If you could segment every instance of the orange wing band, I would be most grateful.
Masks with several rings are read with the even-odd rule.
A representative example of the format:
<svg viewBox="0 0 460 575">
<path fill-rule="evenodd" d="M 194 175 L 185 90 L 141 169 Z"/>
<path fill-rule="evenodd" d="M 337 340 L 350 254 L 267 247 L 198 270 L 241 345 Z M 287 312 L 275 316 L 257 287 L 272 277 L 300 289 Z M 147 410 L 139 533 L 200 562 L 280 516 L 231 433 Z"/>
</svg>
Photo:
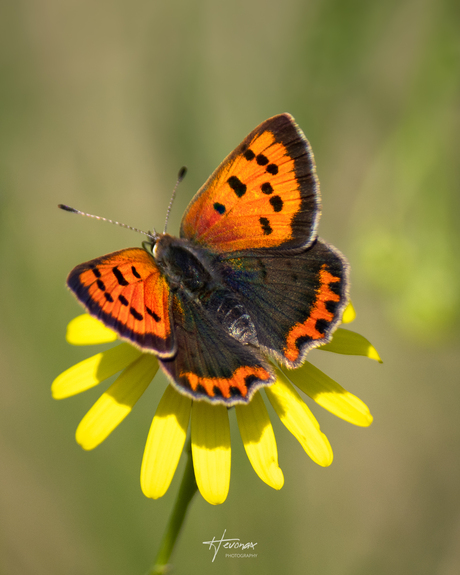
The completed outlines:
<svg viewBox="0 0 460 575">
<path fill-rule="evenodd" d="M 326 270 L 326 264 L 323 264 L 320 273 L 320 287 L 317 292 L 317 297 L 311 309 L 310 314 L 306 321 L 294 325 L 289 332 L 284 350 L 284 355 L 289 361 L 294 362 L 298 359 L 300 353 L 297 345 L 298 339 L 307 337 L 313 340 L 318 340 L 324 338 L 325 334 L 320 332 L 316 326 L 318 320 L 332 321 L 334 317 L 333 313 L 327 310 L 326 303 L 330 301 L 336 302 L 340 302 L 340 296 L 330 289 L 330 284 L 341 281 L 339 277 L 334 276 Z"/>
<path fill-rule="evenodd" d="M 187 377 L 193 391 L 197 390 L 198 386 L 202 386 L 209 397 L 216 397 L 215 388 L 219 389 L 223 397 L 228 399 L 232 398 L 231 387 L 236 388 L 240 391 L 242 397 L 246 399 L 248 392 L 248 388 L 246 382 L 248 377 L 253 376 L 260 380 L 266 381 L 271 379 L 270 373 L 262 367 L 256 367 L 242 366 L 235 370 L 231 378 L 219 378 L 215 377 L 209 378 L 201 377 L 191 372 L 181 373 L 181 377 Z"/>
</svg>

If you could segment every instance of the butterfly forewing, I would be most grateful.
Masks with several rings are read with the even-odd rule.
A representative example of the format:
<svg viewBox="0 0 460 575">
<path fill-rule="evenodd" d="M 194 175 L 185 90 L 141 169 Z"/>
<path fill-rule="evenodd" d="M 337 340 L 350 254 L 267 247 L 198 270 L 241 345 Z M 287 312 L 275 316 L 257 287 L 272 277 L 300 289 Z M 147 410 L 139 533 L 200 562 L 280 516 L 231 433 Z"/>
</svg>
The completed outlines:
<svg viewBox="0 0 460 575">
<path fill-rule="evenodd" d="M 194 240 L 220 253 L 254 249 L 306 247 L 313 241 L 320 212 L 319 189 L 313 156 L 309 143 L 290 115 L 284 114 L 269 119 L 256 128 L 221 164 L 193 199 L 184 216 L 181 228 L 181 236 Z"/>
<path fill-rule="evenodd" d="M 82 264 L 73 269 L 67 280 L 68 286 L 92 315 L 103 322 L 106 326 L 115 330 L 121 337 L 146 350 L 154 352 L 161 357 L 168 357 L 175 353 L 174 333 L 170 320 L 170 297 L 169 286 L 157 266 L 153 257 L 141 248 L 131 248 L 109 254 Z"/>
</svg>

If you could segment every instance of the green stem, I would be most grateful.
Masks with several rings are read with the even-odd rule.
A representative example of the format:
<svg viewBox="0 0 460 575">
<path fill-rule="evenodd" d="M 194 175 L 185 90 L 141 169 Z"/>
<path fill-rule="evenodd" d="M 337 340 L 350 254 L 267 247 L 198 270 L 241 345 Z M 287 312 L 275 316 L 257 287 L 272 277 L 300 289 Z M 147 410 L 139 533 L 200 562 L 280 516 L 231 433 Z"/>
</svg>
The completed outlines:
<svg viewBox="0 0 460 575">
<path fill-rule="evenodd" d="M 148 573 L 148 575 L 165 575 L 170 569 L 169 561 L 184 521 L 189 506 L 197 490 L 197 486 L 194 473 L 192 456 L 190 438 L 186 446 L 187 457 L 187 461 L 177 498 L 166 530 L 154 565 Z"/>
</svg>

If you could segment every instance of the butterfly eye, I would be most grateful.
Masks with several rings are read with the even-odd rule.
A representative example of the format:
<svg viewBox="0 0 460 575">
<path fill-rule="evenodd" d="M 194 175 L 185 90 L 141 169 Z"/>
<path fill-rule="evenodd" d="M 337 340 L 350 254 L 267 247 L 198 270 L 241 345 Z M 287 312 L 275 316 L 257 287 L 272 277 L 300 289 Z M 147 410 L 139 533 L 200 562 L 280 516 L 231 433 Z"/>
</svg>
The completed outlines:
<svg viewBox="0 0 460 575">
<path fill-rule="evenodd" d="M 156 241 L 154 240 L 150 240 L 148 241 L 143 241 L 142 244 L 143 249 L 150 255 L 151 253 L 153 256 L 153 251 L 156 244 Z"/>
</svg>

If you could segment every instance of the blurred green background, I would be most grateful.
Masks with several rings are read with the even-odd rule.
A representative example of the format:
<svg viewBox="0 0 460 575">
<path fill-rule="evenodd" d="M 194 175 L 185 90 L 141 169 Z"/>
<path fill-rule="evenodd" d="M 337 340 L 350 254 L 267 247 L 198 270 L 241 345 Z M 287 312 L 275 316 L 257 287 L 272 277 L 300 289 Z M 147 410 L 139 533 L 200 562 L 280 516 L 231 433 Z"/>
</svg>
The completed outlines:
<svg viewBox="0 0 460 575">
<path fill-rule="evenodd" d="M 460 571 L 460 432 L 459 286 L 460 6 L 456 0 L 337 0 L 124 2 L 120 1 L 3 0 L 0 10 L 0 572 L 10 575 L 143 574 L 153 560 L 178 487 L 179 473 L 163 500 L 146 500 L 139 487 L 140 462 L 151 418 L 166 383 L 159 376 L 127 419 L 96 451 L 86 453 L 73 441 L 76 425 L 101 392 L 99 388 L 60 402 L 51 399 L 50 383 L 63 370 L 97 351 L 69 346 L 64 339 L 66 323 L 81 310 L 64 285 L 68 271 L 78 263 L 124 247 L 140 245 L 141 238 L 124 230 L 58 211 L 60 202 L 145 229 L 161 229 L 178 169 L 185 164 L 190 168 L 173 208 L 169 231 L 176 234 L 185 206 L 215 167 L 260 121 L 280 112 L 292 113 L 314 147 L 324 204 L 320 235 L 346 253 L 352 265 L 352 297 L 359 317 L 350 327 L 368 337 L 383 357 L 383 366 L 365 359 L 313 352 L 310 360 L 367 403 L 376 420 L 369 429 L 356 428 L 317 407 L 312 407 L 335 452 L 334 464 L 325 470 L 311 462 L 292 436 L 273 418 L 286 486 L 277 493 L 260 481 L 247 461 L 232 412 L 233 453 L 230 494 L 225 504 L 214 508 L 198 497 L 193 504 L 175 558 L 176 573 L 270 573 L 356 575 L 380 574 L 457 575 Z M 226 559 L 222 551 L 211 564 L 211 553 L 201 542 L 220 536 L 226 528 L 227 536 L 257 543 L 257 559 Z"/>
</svg>

